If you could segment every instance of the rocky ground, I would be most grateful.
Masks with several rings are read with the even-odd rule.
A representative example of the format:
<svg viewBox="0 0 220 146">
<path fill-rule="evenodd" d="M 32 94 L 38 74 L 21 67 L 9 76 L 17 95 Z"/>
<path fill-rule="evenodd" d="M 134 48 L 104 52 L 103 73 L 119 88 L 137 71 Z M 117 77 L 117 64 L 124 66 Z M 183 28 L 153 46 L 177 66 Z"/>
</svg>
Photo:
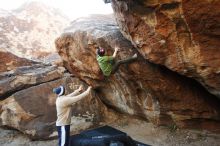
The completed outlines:
<svg viewBox="0 0 220 146">
<path fill-rule="evenodd" d="M 134 139 L 154 146 L 184 146 L 188 145 L 195 146 L 219 146 L 220 144 L 220 135 L 207 132 L 208 131 L 188 130 L 181 130 L 175 127 L 156 127 L 151 124 L 138 119 L 125 118 L 125 119 L 118 120 L 116 123 L 112 123 L 108 124 L 127 133 Z M 1 128 L 0 133 L 0 145 L 3 146 L 53 146 L 57 145 L 57 140 L 41 141 L 30 141 L 30 139 L 19 132 L 14 130 L 10 130 L 3 128 Z"/>
</svg>

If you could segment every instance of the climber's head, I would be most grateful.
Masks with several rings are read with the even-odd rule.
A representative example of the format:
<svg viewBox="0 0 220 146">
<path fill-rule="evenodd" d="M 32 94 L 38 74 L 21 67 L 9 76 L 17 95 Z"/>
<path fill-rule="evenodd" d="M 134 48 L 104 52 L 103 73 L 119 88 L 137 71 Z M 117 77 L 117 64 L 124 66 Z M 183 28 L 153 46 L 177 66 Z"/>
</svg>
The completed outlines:
<svg viewBox="0 0 220 146">
<path fill-rule="evenodd" d="M 64 95 L 65 90 L 64 86 L 60 86 L 58 87 L 53 89 L 53 92 L 59 96 Z"/>
<path fill-rule="evenodd" d="M 100 47 L 98 48 L 97 49 L 97 54 L 100 56 L 104 56 L 105 54 L 105 49 Z"/>
</svg>

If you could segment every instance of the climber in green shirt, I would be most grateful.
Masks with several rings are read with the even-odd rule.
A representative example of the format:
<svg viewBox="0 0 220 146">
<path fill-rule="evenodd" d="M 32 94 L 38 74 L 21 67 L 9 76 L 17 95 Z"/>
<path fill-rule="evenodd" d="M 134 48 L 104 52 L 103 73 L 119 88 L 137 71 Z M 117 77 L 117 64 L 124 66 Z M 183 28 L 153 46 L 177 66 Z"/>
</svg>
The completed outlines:
<svg viewBox="0 0 220 146">
<path fill-rule="evenodd" d="M 137 58 L 137 54 L 135 54 L 131 57 L 123 60 L 115 61 L 115 58 L 119 49 L 118 47 L 115 47 L 115 50 L 112 56 L 105 56 L 105 49 L 100 47 L 97 50 L 97 60 L 100 67 L 105 77 L 106 76 L 110 76 L 110 75 L 115 73 L 118 68 L 121 64 L 129 63 L 133 61 Z"/>
</svg>

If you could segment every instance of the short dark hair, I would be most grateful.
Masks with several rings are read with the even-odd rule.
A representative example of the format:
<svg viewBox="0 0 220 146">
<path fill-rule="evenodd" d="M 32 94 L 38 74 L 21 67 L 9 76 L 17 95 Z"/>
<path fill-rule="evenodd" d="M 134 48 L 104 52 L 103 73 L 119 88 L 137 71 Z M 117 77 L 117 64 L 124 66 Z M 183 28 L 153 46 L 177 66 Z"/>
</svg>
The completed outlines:
<svg viewBox="0 0 220 146">
<path fill-rule="evenodd" d="M 105 52 L 105 49 L 100 47 L 98 48 L 97 49 L 97 54 L 100 56 L 104 56 Z"/>
</svg>

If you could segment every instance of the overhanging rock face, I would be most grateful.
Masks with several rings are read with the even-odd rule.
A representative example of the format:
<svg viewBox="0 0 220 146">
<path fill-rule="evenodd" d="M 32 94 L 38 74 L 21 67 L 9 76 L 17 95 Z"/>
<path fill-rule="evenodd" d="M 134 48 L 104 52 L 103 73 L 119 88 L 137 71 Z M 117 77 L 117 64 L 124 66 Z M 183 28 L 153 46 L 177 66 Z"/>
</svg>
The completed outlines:
<svg viewBox="0 0 220 146">
<path fill-rule="evenodd" d="M 179 75 L 163 67 L 150 63 L 143 57 L 145 55 L 138 54 L 138 60 L 128 65 L 122 65 L 116 73 L 108 78 L 103 79 L 98 65 L 96 59 L 96 48 L 98 45 L 107 49 L 107 54 L 111 55 L 115 46 L 119 46 L 120 50 L 118 54 L 117 59 L 127 58 L 137 52 L 130 42 L 123 37 L 114 21 L 114 19 L 109 16 L 92 16 L 89 18 L 84 18 L 73 21 L 71 25 L 55 42 L 58 51 L 64 62 L 65 67 L 72 73 L 94 87 L 96 92 L 104 103 L 110 107 L 120 112 L 145 118 L 158 125 L 173 125 L 175 124 L 181 127 L 202 128 L 212 130 L 220 129 L 220 123 L 219 125 L 220 116 L 219 101 L 214 96 L 209 93 L 200 85 L 196 82 L 188 78 Z"/>
<path fill-rule="evenodd" d="M 133 45 L 137 48 L 144 58 L 154 63 L 163 65 L 172 70 L 188 77 L 194 78 L 198 81 L 211 93 L 220 98 L 220 43 L 219 39 L 220 33 L 220 1 L 216 1 L 204 0 L 200 1 L 194 0 L 165 0 L 167 1 L 157 0 L 112 0 L 112 5 L 116 19 L 121 31 L 126 38 L 131 41 Z"/>
</svg>

